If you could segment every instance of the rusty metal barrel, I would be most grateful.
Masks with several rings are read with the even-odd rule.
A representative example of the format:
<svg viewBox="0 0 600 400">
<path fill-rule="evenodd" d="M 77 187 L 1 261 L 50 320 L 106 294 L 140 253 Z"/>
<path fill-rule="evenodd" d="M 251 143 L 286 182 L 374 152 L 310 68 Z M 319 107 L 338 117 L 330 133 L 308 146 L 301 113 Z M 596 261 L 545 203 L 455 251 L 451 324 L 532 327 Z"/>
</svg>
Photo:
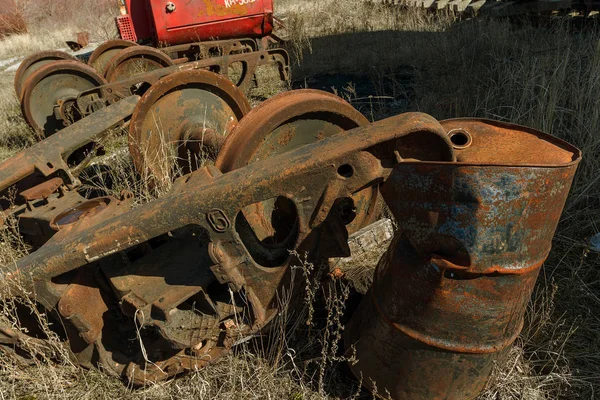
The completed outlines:
<svg viewBox="0 0 600 400">
<path fill-rule="evenodd" d="M 419 162 L 399 164 L 380 189 L 400 228 L 377 267 L 373 283 L 347 326 L 344 340 L 347 348 L 354 347 L 359 362 L 350 366 L 357 377 L 361 377 L 364 385 L 384 395 L 388 391 L 394 399 L 473 399 L 483 389 L 495 363 L 522 331 L 525 310 L 541 267 L 547 257 L 581 154 L 579 150 L 565 142 L 536 130 L 491 120 L 457 119 L 442 122 L 455 149 L 457 162 Z"/>
</svg>

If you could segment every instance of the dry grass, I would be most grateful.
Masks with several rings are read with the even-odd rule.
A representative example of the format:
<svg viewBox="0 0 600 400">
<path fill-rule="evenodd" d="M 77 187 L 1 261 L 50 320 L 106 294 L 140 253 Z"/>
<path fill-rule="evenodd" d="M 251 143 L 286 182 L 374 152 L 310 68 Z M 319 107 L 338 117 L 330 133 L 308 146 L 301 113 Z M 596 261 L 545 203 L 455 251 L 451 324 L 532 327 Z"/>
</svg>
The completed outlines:
<svg viewBox="0 0 600 400">
<path fill-rule="evenodd" d="M 21 115 L 21 110 L 14 91 L 12 74 L 0 73 L 0 162 L 19 150 L 29 146 L 34 143 L 35 139 L 33 132 L 26 124 Z"/>
<path fill-rule="evenodd" d="M 575 32 L 560 24 L 544 27 L 498 21 L 458 21 L 450 15 L 434 15 L 416 11 L 400 11 L 359 0 L 313 1 L 278 0 L 277 11 L 286 15 L 291 31 L 293 50 L 297 58 L 293 71 L 295 86 L 328 87 L 343 95 L 372 119 L 415 109 L 441 118 L 473 116 L 499 119 L 536 127 L 576 144 L 585 154 L 555 238 L 552 251 L 541 274 L 527 314 L 524 331 L 509 354 L 498 365 L 481 399 L 593 399 L 600 387 L 600 254 L 588 251 L 587 238 L 600 230 L 600 193 L 598 152 L 600 148 L 600 111 L 597 94 L 600 89 L 600 34 L 592 29 Z M 92 371 L 82 371 L 63 360 L 60 367 L 44 362 L 25 368 L 5 360 L 0 371 L 0 392 L 3 398 L 273 398 L 298 399 L 347 398 L 357 393 L 357 382 L 349 378 L 335 352 L 337 323 L 342 319 L 339 300 L 348 295 L 343 286 L 335 282 L 337 297 L 322 296 L 323 290 L 309 283 L 314 326 L 281 322 L 271 339 L 276 343 L 255 341 L 211 367 L 182 378 L 139 391 L 129 391 L 116 380 Z M 31 137 L 20 116 L 8 78 L 0 76 L 0 159 L 31 142 Z M 26 251 L 13 240 L 1 238 L 0 259 L 3 264 Z M 311 308 L 288 310 L 282 321 L 305 321 Z M 132 166 L 126 155 L 117 170 L 128 176 Z M 9 46 L 0 41 L 0 53 Z"/>
</svg>

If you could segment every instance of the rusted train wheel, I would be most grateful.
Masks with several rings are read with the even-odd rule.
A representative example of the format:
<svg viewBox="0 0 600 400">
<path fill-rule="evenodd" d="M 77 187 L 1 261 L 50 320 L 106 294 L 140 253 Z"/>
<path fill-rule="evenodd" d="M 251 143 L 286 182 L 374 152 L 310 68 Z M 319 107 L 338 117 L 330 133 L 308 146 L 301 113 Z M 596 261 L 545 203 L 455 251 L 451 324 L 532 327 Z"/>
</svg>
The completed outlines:
<svg viewBox="0 0 600 400">
<path fill-rule="evenodd" d="M 225 137 L 250 109 L 248 101 L 242 92 L 228 79 L 218 74 L 202 70 L 191 70 L 168 75 L 149 88 L 137 105 L 131 120 L 129 147 L 137 170 L 144 176 L 155 182 L 166 182 L 171 180 L 174 172 L 187 173 L 195 169 L 208 159 L 214 159 Z M 173 171 L 174 166 L 180 171 Z"/>
<path fill-rule="evenodd" d="M 305 89 L 286 92 L 275 96 L 258 106 L 241 121 L 227 138 L 217 158 L 215 165 L 224 173 L 296 148 L 369 123 L 367 119 L 347 102 L 329 93 L 316 90 Z M 342 219 L 351 233 L 373 221 L 379 209 L 376 188 L 367 188 L 355 194 L 339 207 L 342 214 Z M 272 231 L 274 209 L 282 207 L 275 200 L 255 204 L 254 210 L 246 210 L 245 215 L 255 233 L 260 237 L 262 233 Z M 351 170 L 340 172 L 350 174 Z"/>
<path fill-rule="evenodd" d="M 134 46 L 139 46 L 135 43 L 127 40 L 116 39 L 105 42 L 96 48 L 92 53 L 87 63 L 94 68 L 100 75 L 104 76 L 108 67 L 108 62 L 122 50 Z"/>
<path fill-rule="evenodd" d="M 78 61 L 76 58 L 66 52 L 50 50 L 51 51 L 43 51 L 32 54 L 23 60 L 16 72 L 14 80 L 14 86 L 17 97 L 20 101 L 23 93 L 23 86 L 26 80 L 34 73 L 48 64 L 60 60 Z"/>
<path fill-rule="evenodd" d="M 41 68 L 29 77 L 24 84 L 24 89 L 21 101 L 21 107 L 23 115 L 28 124 L 35 130 L 40 139 L 53 134 L 86 114 L 91 110 L 79 110 L 75 104 L 75 99 L 80 92 L 106 84 L 105 80 L 92 67 L 77 61 L 55 61 Z"/>
<path fill-rule="evenodd" d="M 133 46 L 121 50 L 113 57 L 111 58 L 106 67 L 106 71 L 104 75 L 108 82 L 113 82 L 131 77 L 143 73 L 174 65 L 173 60 L 164 53 L 154 48 L 146 46 Z"/>
</svg>

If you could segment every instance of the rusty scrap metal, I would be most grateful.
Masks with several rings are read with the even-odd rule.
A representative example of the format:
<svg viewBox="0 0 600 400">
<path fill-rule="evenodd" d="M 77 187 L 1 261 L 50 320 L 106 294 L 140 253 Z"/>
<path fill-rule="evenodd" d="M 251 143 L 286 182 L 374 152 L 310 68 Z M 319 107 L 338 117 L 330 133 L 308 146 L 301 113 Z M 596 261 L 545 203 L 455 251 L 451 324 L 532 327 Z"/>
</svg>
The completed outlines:
<svg viewBox="0 0 600 400">
<path fill-rule="evenodd" d="M 346 228 L 355 220 L 364 222 L 368 207 L 353 207 L 353 202 L 385 181 L 397 163 L 407 159 L 454 161 L 453 150 L 444 128 L 433 118 L 421 113 L 405 114 L 369 125 L 359 126 L 362 122 L 347 124 L 351 106 L 322 94 L 322 110 L 318 112 L 315 92 L 307 91 L 307 105 L 303 104 L 302 93 L 273 98 L 243 118 L 228 138 L 216 162 L 223 167 L 232 156 L 225 149 L 241 149 L 236 143 L 247 132 L 270 138 L 263 147 L 255 147 L 243 163 L 224 173 L 213 166 L 206 166 L 177 179 L 171 191 L 162 197 L 112 218 L 74 223 L 62 228 L 38 251 L 17 261 L 14 266 L 5 266 L 1 290 L 8 291 L 14 282 L 27 292 L 36 294 L 36 299 L 45 309 L 59 311 L 72 351 L 82 365 L 89 366 L 99 363 L 137 384 L 160 380 L 209 363 L 247 336 L 258 332 L 268 324 L 278 312 L 277 291 L 289 284 L 291 266 L 295 261 L 289 250 L 307 251 L 315 258 L 349 256 Z M 306 110 L 278 120 L 285 128 L 279 131 L 268 119 L 261 120 L 266 110 L 294 110 Z M 299 145 L 285 147 L 286 130 Z M 263 132 L 255 130 L 257 121 L 271 127 Z M 293 138 L 295 134 L 309 135 L 311 139 Z M 269 228 L 266 237 L 258 230 L 264 227 Z M 357 214 L 349 218 L 348 210 Z"/>
<path fill-rule="evenodd" d="M 94 68 L 99 74 L 105 77 L 107 68 L 108 68 L 110 60 L 118 54 L 123 49 L 133 46 L 137 46 L 137 43 L 127 40 L 116 39 L 112 40 L 109 40 L 99 45 L 91 54 L 88 60 L 88 64 Z"/>
<path fill-rule="evenodd" d="M 400 163 L 382 186 L 381 191 L 400 228 L 388 250 L 380 260 L 373 283 L 346 330 L 346 347 L 355 346 L 358 363 L 350 367 L 369 388 L 374 381 L 379 392 L 389 391 L 394 399 L 474 399 L 486 383 L 494 363 L 512 344 L 522 329 L 525 310 L 541 267 L 546 258 L 581 155 L 578 149 L 560 140 L 529 128 L 487 120 L 458 119 L 441 122 L 454 146 L 457 163 Z"/>
<path fill-rule="evenodd" d="M 139 74 L 175 65 L 173 60 L 163 52 L 152 47 L 146 46 L 131 46 L 120 51 L 108 62 L 105 75 L 108 82 L 113 82 L 129 78 Z"/>
<path fill-rule="evenodd" d="M 221 172 L 225 173 L 312 142 L 318 141 L 344 131 L 368 124 L 368 120 L 348 103 L 335 95 L 316 90 L 305 89 L 285 92 L 276 96 L 276 101 L 265 102 L 255 108 L 250 116 L 244 120 L 241 128 L 233 131 L 231 139 L 227 140 L 220 152 L 215 165 Z M 338 205 L 344 216 L 344 223 L 350 234 L 378 218 L 381 204 L 378 200 L 378 192 L 376 187 L 368 187 L 346 199 L 341 199 Z M 270 210 L 279 206 L 272 201 L 254 204 L 254 212 L 243 211 L 245 216 L 261 240 L 273 235 L 270 218 Z M 325 209 L 310 223 L 314 226 L 321 223 L 330 211 Z M 336 196 L 336 182 L 332 182 L 324 196 Z M 352 175 L 353 171 L 339 171 L 344 175 Z M 332 199 L 322 199 L 326 203 Z"/>
<path fill-rule="evenodd" d="M 19 66 L 15 74 L 14 83 L 15 92 L 18 99 L 21 99 L 23 91 L 23 85 L 30 75 L 49 63 L 59 60 L 67 60 L 76 61 L 76 58 L 65 52 L 52 50 L 48 50 L 35 53 L 24 59 Z"/>
<path fill-rule="evenodd" d="M 109 99 L 119 99 L 131 95 L 132 87 L 137 86 L 151 85 L 163 77 L 175 72 L 196 69 L 206 69 L 227 76 L 230 69 L 237 63 L 241 64 L 241 75 L 236 84 L 245 94 L 250 89 L 258 66 L 271 64 L 278 67 L 280 78 L 286 82 L 289 78 L 289 55 L 284 49 L 276 48 L 274 49 L 262 49 L 248 53 L 234 53 L 197 60 L 190 60 L 185 63 L 155 70 L 117 81 L 101 87 L 84 91 L 78 95 L 80 99 L 95 93 L 101 93 Z"/>
<path fill-rule="evenodd" d="M 388 390 L 395 399 L 474 398 L 488 379 L 493 363 L 512 343 L 522 328 L 524 311 L 556 227 L 581 154 L 574 146 L 534 130 L 494 121 L 467 119 L 439 121 L 423 113 L 407 113 L 371 124 L 345 101 L 320 91 L 302 90 L 277 95 L 244 115 L 247 105 L 230 82 L 221 88 L 222 78 L 198 71 L 171 75 L 149 91 L 136 107 L 132 143 L 151 142 L 155 133 L 148 119 L 151 114 L 166 122 L 174 143 L 207 129 L 193 112 L 204 101 L 219 93 L 208 108 L 216 112 L 216 125 L 223 127 L 232 117 L 236 122 L 212 165 L 202 166 L 176 179 L 170 191 L 158 199 L 131 209 L 112 198 L 98 198 L 67 206 L 45 221 L 53 233 L 37 251 L 1 269 L 0 293 L 30 296 L 49 314 L 58 318 L 75 359 L 84 367 L 103 366 L 138 386 L 207 365 L 236 345 L 266 328 L 279 311 L 278 294 L 292 283 L 291 265 L 299 262 L 294 254 L 308 252 L 314 261 L 351 256 L 347 238 L 380 216 L 381 194 L 400 227 L 378 266 L 374 281 L 346 330 L 345 343 L 355 347 L 359 363 L 350 367 L 368 387 L 373 380 L 380 391 Z M 47 172 L 41 185 L 29 185 L 20 191 L 27 213 L 43 212 L 75 177 Z M 66 131 L 111 117 L 115 123 L 129 113 L 137 98 L 130 97 L 94 114 L 49 138 L 62 142 Z M 0 345 L 14 348 L 23 342 L 22 334 L 0 328 Z M 146 169 L 159 146 L 133 156 Z M 31 175 L 32 167 L 10 170 L 6 177 Z M 113 110 L 129 102 L 120 116 Z M 19 180 L 4 178 L 10 185 Z"/>
<path fill-rule="evenodd" d="M 100 86 L 106 83 L 105 79 L 96 72 L 93 68 L 78 61 L 60 60 L 46 64 L 31 74 L 23 84 L 23 91 L 21 99 L 22 112 L 25 119 L 34 130 L 40 139 L 52 135 L 72 123 L 104 106 L 99 104 L 98 99 L 92 98 L 85 104 L 75 102 L 80 92 Z"/>
<path fill-rule="evenodd" d="M 284 49 L 261 49 L 247 53 L 234 52 L 233 47 L 228 47 L 232 53 L 152 70 L 109 83 L 92 68 L 80 62 L 72 62 L 60 61 L 44 66 L 32 74 L 23 85 L 23 94 L 21 98 L 21 106 L 25 120 L 36 132 L 40 138 L 50 135 L 101 108 L 135 94 L 142 95 L 149 87 L 168 75 L 181 71 L 205 69 L 228 77 L 230 68 L 240 65 L 240 75 L 234 83 L 245 93 L 250 91 L 258 66 L 272 64 L 278 67 L 280 78 L 284 81 L 289 80 L 289 55 Z M 144 46 L 135 46 L 123 49 L 114 56 L 124 62 L 117 65 L 115 71 L 127 65 L 134 68 L 136 58 L 119 58 L 122 52 L 134 52 Z M 113 79 L 118 79 L 111 71 L 109 61 L 107 74 Z M 130 75 L 126 70 L 124 75 Z"/>
<path fill-rule="evenodd" d="M 195 170 L 207 160 L 214 160 L 224 142 L 227 135 L 251 109 L 249 102 L 239 88 L 224 76 L 203 70 L 190 70 L 175 73 L 164 77 L 144 94 L 137 105 L 131 120 L 129 132 L 129 149 L 136 167 L 142 176 L 154 182 L 171 181 L 174 166 L 178 169 L 177 173 L 186 173 Z"/>
<path fill-rule="evenodd" d="M 97 208 L 98 199 L 91 203 L 77 191 L 81 183 L 75 172 L 81 170 L 82 163 L 88 160 L 82 152 L 88 151 L 88 145 L 98 139 L 107 131 L 130 117 L 139 99 L 139 96 L 133 96 L 106 108 L 80 121 L 18 153 L 14 156 L 0 164 L 0 205 L 3 221 L 10 216 L 18 220 L 19 233 L 24 239 L 35 247 L 41 246 L 59 229 L 67 223 L 78 219 L 83 215 L 92 215 L 91 206 L 96 214 L 101 210 Z M 106 208 L 112 208 L 121 201 L 129 201 L 130 196 L 125 194 L 121 199 L 107 199 Z M 102 209 L 104 217 L 112 214 Z"/>
</svg>

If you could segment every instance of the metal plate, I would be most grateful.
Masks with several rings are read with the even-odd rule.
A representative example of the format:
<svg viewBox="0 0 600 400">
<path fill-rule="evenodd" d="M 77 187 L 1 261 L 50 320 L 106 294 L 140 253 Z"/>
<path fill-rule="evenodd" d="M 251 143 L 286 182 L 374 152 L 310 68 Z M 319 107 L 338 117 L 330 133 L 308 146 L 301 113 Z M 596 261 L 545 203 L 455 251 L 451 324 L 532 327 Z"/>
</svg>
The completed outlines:
<svg viewBox="0 0 600 400">
<path fill-rule="evenodd" d="M 92 53 L 87 63 L 99 72 L 100 75 L 105 76 L 109 61 L 123 49 L 128 48 L 133 46 L 137 46 L 137 44 L 126 40 L 116 39 L 105 42 L 96 48 Z"/>
<path fill-rule="evenodd" d="M 218 39 L 224 39 L 246 37 L 259 37 L 268 35 L 273 30 L 273 0 L 248 1 L 231 1 L 188 0 L 184 2 L 174 2 L 174 10 L 170 11 L 166 7 L 167 3 L 163 0 L 148 0 L 144 2 L 149 6 L 149 13 L 155 33 L 155 39 L 157 43 L 165 43 L 170 45 Z"/>
<path fill-rule="evenodd" d="M 275 96 L 257 107 L 245 118 L 238 125 L 226 140 L 217 158 L 215 165 L 224 173 L 276 155 L 281 154 L 299 147 L 369 123 L 367 119 L 347 102 L 332 94 L 316 90 L 305 89 L 287 92 Z M 350 213 L 354 214 L 346 224 L 350 234 L 373 221 L 376 213 L 377 189 L 369 187 L 353 195 Z M 276 205 L 264 202 L 256 205 L 254 212 L 258 213 L 258 218 L 251 216 L 251 212 L 245 212 L 246 218 L 256 222 L 251 224 L 255 233 L 271 231 L 271 212 Z"/>
<path fill-rule="evenodd" d="M 213 158 L 224 138 L 250 109 L 248 101 L 238 87 L 222 75 L 202 70 L 192 70 L 179 72 L 163 78 L 146 92 L 138 104 L 131 119 L 129 147 L 137 170 L 144 176 L 156 182 L 170 181 L 173 174 L 173 167 L 178 167 L 183 174 L 196 169 L 200 164 L 208 159 Z"/>
<path fill-rule="evenodd" d="M 56 108 L 61 102 L 74 99 L 80 92 L 106 84 L 106 81 L 91 67 L 78 61 L 56 61 L 43 67 L 29 77 L 25 83 L 21 106 L 24 117 L 27 122 L 36 132 L 40 138 L 46 137 L 64 128 L 65 124 L 57 114 Z M 77 119 L 77 110 L 71 109 L 73 120 Z"/>
<path fill-rule="evenodd" d="M 116 202 L 115 198 L 107 196 L 108 197 L 99 197 L 77 205 L 77 206 L 64 211 L 52 219 L 50 223 L 50 227 L 57 231 L 66 226 L 77 222 L 88 217 L 97 215 L 106 210 L 111 204 L 111 202 Z"/>
<path fill-rule="evenodd" d="M 69 54 L 62 51 L 57 51 L 51 50 L 49 51 L 43 51 L 35 53 L 29 56 L 22 61 L 17 70 L 15 75 L 14 82 L 15 93 L 16 93 L 18 99 L 21 99 L 23 92 L 23 84 L 33 73 L 49 63 L 59 60 L 66 60 L 77 61 L 77 59 Z"/>
<path fill-rule="evenodd" d="M 151 47 L 145 46 L 133 46 L 119 51 L 108 63 L 105 75 L 104 75 L 108 82 L 113 82 L 129 78 L 139 74 L 174 65 L 174 62 L 167 55 L 160 51 Z"/>
</svg>

